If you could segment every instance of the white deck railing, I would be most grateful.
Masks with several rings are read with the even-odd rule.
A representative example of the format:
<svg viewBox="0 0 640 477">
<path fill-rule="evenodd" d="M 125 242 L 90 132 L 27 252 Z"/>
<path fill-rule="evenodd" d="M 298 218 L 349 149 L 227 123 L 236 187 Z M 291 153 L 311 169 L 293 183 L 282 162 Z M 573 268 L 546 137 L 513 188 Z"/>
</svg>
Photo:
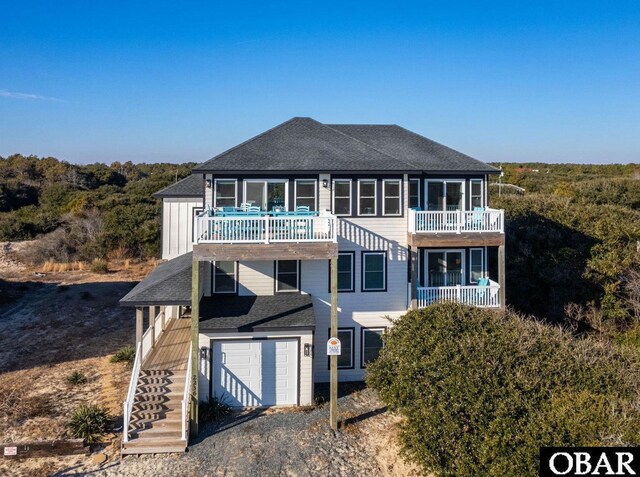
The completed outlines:
<svg viewBox="0 0 640 477">
<path fill-rule="evenodd" d="M 480 307 L 500 307 L 500 285 L 496 282 L 490 281 L 488 286 L 478 286 L 476 285 L 464 286 L 420 287 L 417 288 L 417 304 L 418 308 L 425 307 L 435 302 L 450 301 L 458 303 Z"/>
<path fill-rule="evenodd" d="M 481 211 L 463 211 L 459 210 L 453 211 L 417 211 L 409 208 L 408 227 L 410 233 L 466 233 L 471 232 L 478 233 L 485 232 L 504 233 L 504 211 L 496 209 L 486 208 Z"/>
<path fill-rule="evenodd" d="M 182 416 L 182 440 L 187 440 L 188 427 L 189 417 L 189 409 L 191 393 L 191 385 L 192 363 L 192 348 L 193 344 L 191 344 L 189 348 L 188 362 L 187 367 L 185 379 L 185 385 L 182 403 L 181 402 Z"/>
<path fill-rule="evenodd" d="M 138 343 L 136 349 L 136 353 L 130 381 L 128 390 L 127 397 L 123 404 L 123 442 L 128 442 L 129 438 L 129 428 L 133 405 L 135 397 L 142 359 L 141 352 L 141 343 Z"/>
<path fill-rule="evenodd" d="M 152 332 L 152 328 L 149 326 L 142 336 L 141 347 L 142 361 L 144 361 L 157 342 L 163 332 L 162 324 L 162 320 L 165 320 L 164 324 L 165 329 L 172 316 L 167 317 L 163 311 L 160 311 L 154 319 L 153 334 Z"/>
<path fill-rule="evenodd" d="M 256 216 L 210 217 L 205 213 L 196 217 L 194 227 L 196 231 L 194 243 L 274 243 L 297 242 L 337 242 L 337 219 L 333 214 L 323 213 L 317 216 L 292 215 L 288 216 Z"/>
</svg>

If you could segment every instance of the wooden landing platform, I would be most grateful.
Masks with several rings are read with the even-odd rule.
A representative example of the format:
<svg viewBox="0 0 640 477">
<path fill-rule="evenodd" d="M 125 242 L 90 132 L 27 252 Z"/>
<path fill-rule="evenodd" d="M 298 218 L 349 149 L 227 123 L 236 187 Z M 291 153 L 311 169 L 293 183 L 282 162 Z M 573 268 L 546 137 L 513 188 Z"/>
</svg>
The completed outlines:
<svg viewBox="0 0 640 477">
<path fill-rule="evenodd" d="M 180 319 L 174 319 L 170 321 L 153 349 L 142 364 L 141 368 L 144 370 L 169 370 L 173 371 L 186 370 L 188 359 L 189 347 L 191 340 L 191 320 L 182 318 Z"/>
</svg>

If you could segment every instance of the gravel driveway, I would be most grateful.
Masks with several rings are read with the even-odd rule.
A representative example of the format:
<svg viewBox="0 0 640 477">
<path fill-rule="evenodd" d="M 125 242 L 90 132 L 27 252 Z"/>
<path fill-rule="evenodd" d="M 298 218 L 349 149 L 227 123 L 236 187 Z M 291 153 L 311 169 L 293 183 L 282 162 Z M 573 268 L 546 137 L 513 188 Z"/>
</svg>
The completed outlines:
<svg viewBox="0 0 640 477">
<path fill-rule="evenodd" d="M 103 468 L 62 475 L 180 477 L 211 476 L 397 476 L 418 475 L 415 470 L 399 458 L 395 441 L 396 418 L 387 413 L 371 390 L 350 386 L 339 400 L 340 414 L 344 424 L 335 435 L 328 425 L 329 409 L 327 404 L 308 409 L 284 410 L 257 410 L 235 415 L 219 423 L 206 425 L 196 440 L 192 441 L 188 452 L 182 455 L 129 456 L 118 462 L 104 464 Z"/>
</svg>

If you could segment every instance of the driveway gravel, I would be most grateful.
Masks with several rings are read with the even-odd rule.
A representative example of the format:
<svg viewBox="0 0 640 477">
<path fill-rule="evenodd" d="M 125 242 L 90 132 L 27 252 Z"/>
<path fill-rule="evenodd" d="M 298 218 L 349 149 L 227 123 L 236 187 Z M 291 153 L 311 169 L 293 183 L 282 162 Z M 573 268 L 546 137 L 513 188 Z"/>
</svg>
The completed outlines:
<svg viewBox="0 0 640 477">
<path fill-rule="evenodd" d="M 361 386 L 348 386 L 339 400 L 341 429 L 334 433 L 329 426 L 329 407 L 327 403 L 311 408 L 301 408 L 286 410 L 256 410 L 237 413 L 221 422 L 205 425 L 198 438 L 191 442 L 188 452 L 182 455 L 132 456 L 92 469 L 75 469 L 61 475 L 177 477 L 218 476 L 402 476 L 419 475 L 413 467 L 406 464 L 399 456 L 395 437 L 397 418 L 386 412 L 372 391 Z"/>
</svg>

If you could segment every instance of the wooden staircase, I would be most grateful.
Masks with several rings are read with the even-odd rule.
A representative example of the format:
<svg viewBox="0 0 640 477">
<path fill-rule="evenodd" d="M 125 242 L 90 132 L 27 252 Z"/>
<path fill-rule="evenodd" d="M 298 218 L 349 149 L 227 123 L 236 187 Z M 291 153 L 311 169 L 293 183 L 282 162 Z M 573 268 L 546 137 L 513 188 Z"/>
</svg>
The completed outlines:
<svg viewBox="0 0 640 477">
<path fill-rule="evenodd" d="M 182 404 L 184 397 L 189 351 L 189 328 L 187 320 L 174 320 L 160 337 L 155 348 L 142 364 L 137 380 L 128 430 L 129 441 L 122 443 L 121 454 L 180 453 L 185 451 L 188 441 L 182 438 Z"/>
<path fill-rule="evenodd" d="M 164 453 L 175 452 L 184 452 L 188 442 L 182 439 L 182 415 L 181 404 L 185 385 L 186 371 L 156 370 L 141 370 L 136 390 L 136 394 L 129 429 L 130 440 L 122 445 L 122 454 Z"/>
</svg>

